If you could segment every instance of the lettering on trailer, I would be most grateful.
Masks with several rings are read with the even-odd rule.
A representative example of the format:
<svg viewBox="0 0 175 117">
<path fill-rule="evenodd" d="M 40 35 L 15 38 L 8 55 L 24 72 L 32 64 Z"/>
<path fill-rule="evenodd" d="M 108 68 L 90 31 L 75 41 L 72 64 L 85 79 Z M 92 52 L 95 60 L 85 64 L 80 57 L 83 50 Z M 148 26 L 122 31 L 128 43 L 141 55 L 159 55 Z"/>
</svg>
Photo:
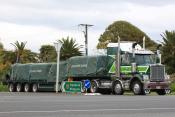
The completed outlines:
<svg viewBox="0 0 175 117">
<path fill-rule="evenodd" d="M 87 64 L 80 64 L 78 65 L 72 65 L 71 68 L 75 68 L 82 67 L 87 67 Z"/>
<path fill-rule="evenodd" d="M 39 73 L 43 71 L 41 70 L 31 70 L 28 72 L 32 73 L 36 73 L 35 72 Z"/>
</svg>

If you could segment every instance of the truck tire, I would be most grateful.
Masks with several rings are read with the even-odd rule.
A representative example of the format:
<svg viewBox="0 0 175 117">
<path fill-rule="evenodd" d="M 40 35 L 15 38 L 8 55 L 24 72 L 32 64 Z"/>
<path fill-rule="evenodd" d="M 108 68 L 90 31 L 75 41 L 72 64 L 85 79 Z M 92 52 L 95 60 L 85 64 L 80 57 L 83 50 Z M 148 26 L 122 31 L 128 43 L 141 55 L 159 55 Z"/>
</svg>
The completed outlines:
<svg viewBox="0 0 175 117">
<path fill-rule="evenodd" d="M 134 81 L 132 84 L 132 90 L 135 95 L 141 95 L 143 92 L 142 88 L 143 89 L 141 82 L 137 81 Z"/>
<path fill-rule="evenodd" d="M 15 85 L 12 83 L 10 83 L 8 89 L 9 87 L 9 92 L 14 92 L 15 90 Z"/>
<path fill-rule="evenodd" d="M 22 90 L 22 84 L 18 83 L 16 87 L 16 91 L 19 92 L 23 91 Z"/>
<path fill-rule="evenodd" d="M 32 92 L 38 92 L 38 85 L 36 83 L 32 85 Z"/>
<path fill-rule="evenodd" d="M 166 90 L 165 89 L 161 89 L 156 91 L 158 95 L 165 95 L 166 94 Z"/>
<path fill-rule="evenodd" d="M 98 86 L 96 82 L 94 81 L 91 82 L 90 92 L 93 93 L 97 93 L 98 91 Z"/>
<path fill-rule="evenodd" d="M 113 87 L 113 93 L 117 95 L 123 95 L 124 91 L 122 87 L 122 84 L 121 83 L 117 81 L 118 82 L 114 82 Z"/>
<path fill-rule="evenodd" d="M 84 81 L 81 81 L 82 84 L 81 91 L 83 93 L 87 92 L 86 91 L 86 89 L 84 85 Z"/>
<path fill-rule="evenodd" d="M 29 92 L 30 90 L 30 86 L 27 82 L 24 86 L 24 90 L 25 92 Z"/>
</svg>

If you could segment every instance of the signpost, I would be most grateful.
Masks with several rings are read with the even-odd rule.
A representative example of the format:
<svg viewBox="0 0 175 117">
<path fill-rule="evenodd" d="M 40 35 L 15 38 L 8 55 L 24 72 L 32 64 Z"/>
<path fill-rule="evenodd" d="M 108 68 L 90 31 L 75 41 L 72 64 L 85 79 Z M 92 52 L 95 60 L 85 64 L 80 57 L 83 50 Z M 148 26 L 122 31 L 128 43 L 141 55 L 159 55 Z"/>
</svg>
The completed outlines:
<svg viewBox="0 0 175 117">
<path fill-rule="evenodd" d="M 88 90 L 91 86 L 90 80 L 85 80 L 84 82 L 84 86 L 86 90 L 86 94 L 87 92 L 87 88 Z"/>
<path fill-rule="evenodd" d="M 62 83 L 62 92 L 73 92 L 71 93 L 81 92 L 81 84 L 82 86 L 81 82 L 78 81 L 74 81 L 70 82 L 66 81 Z"/>
</svg>

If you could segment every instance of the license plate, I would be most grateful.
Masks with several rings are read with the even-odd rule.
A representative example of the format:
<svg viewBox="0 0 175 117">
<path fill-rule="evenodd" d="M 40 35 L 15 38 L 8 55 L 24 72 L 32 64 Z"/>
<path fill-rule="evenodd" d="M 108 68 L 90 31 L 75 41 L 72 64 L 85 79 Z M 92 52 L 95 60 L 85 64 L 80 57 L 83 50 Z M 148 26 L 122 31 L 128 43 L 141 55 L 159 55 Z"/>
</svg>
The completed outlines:
<svg viewBox="0 0 175 117">
<path fill-rule="evenodd" d="M 156 86 L 156 89 L 161 89 L 161 86 Z"/>
</svg>

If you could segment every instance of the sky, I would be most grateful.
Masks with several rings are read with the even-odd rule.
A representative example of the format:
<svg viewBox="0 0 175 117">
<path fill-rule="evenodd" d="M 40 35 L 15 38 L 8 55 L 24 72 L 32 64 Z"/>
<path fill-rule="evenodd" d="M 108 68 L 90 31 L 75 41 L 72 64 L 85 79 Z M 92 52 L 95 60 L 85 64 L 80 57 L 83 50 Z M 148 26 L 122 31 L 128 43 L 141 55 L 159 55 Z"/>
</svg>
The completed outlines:
<svg viewBox="0 0 175 117">
<path fill-rule="evenodd" d="M 90 54 L 96 53 L 96 46 L 98 42 L 99 37 L 105 30 L 109 25 L 116 21 L 123 20 L 127 21 L 136 26 L 146 33 L 150 38 L 157 42 L 162 41 L 161 34 L 167 30 L 171 31 L 175 29 L 175 0 L 136 0 L 0 0 L 0 41 L 4 46 L 5 50 L 15 50 L 11 43 L 13 43 L 16 41 L 27 42 L 26 48 L 31 50 L 35 52 L 39 52 L 41 45 L 49 44 L 52 45 L 55 41 L 64 37 L 65 38 L 68 36 L 74 38 L 79 45 L 84 45 L 84 27 L 78 26 L 80 24 L 90 24 L 95 25 L 88 28 L 88 50 Z"/>
</svg>

